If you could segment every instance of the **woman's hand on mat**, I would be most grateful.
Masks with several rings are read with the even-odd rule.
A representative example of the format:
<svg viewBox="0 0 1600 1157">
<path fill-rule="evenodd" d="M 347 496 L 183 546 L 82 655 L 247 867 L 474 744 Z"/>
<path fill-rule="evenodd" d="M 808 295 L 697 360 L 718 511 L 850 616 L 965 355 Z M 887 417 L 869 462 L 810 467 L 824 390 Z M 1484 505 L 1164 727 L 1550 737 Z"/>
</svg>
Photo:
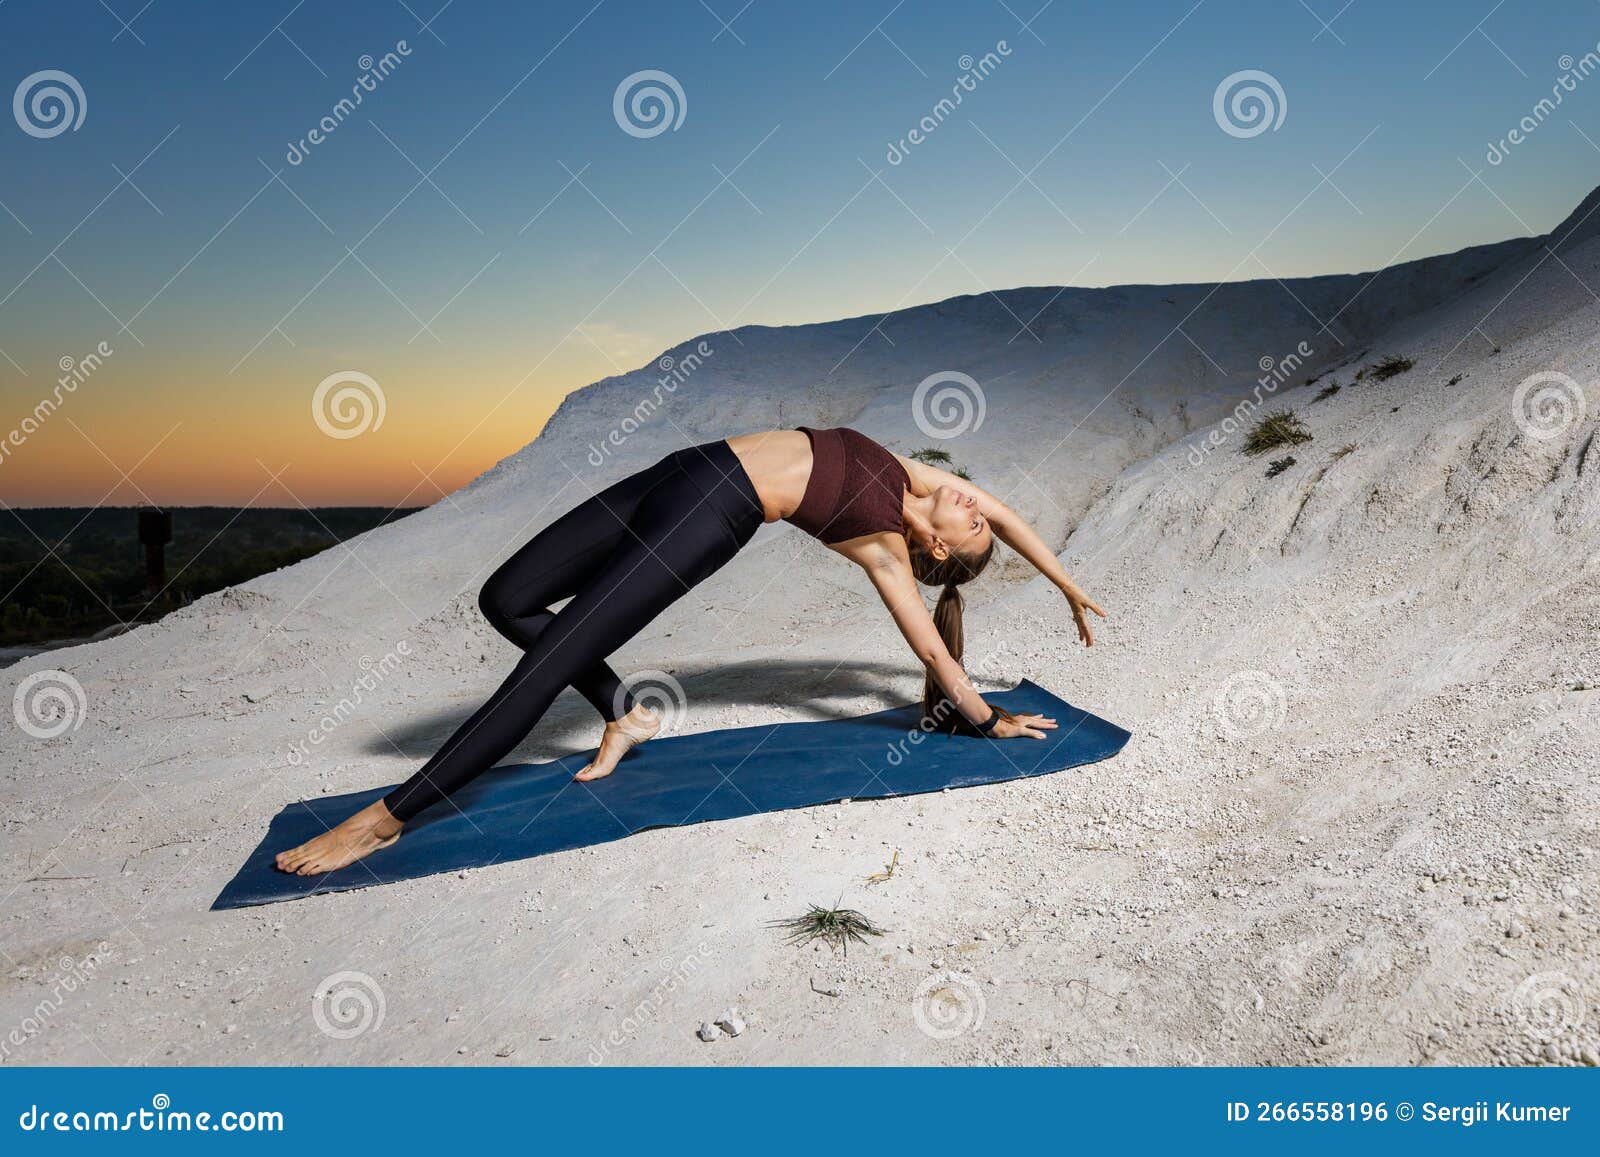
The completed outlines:
<svg viewBox="0 0 1600 1157">
<path fill-rule="evenodd" d="M 1055 729 L 1058 723 L 1052 718 L 1034 714 L 1018 714 L 1008 718 L 1003 716 L 996 723 L 992 734 L 992 738 L 1007 738 L 1028 737 L 1040 739 L 1046 738 L 1045 731 Z"/>
<path fill-rule="evenodd" d="M 1086 646 L 1093 646 L 1093 637 L 1085 611 L 1092 611 L 1104 619 L 1106 613 L 1079 588 L 1069 581 L 1061 589 L 1068 601 L 1081 639 Z"/>
</svg>

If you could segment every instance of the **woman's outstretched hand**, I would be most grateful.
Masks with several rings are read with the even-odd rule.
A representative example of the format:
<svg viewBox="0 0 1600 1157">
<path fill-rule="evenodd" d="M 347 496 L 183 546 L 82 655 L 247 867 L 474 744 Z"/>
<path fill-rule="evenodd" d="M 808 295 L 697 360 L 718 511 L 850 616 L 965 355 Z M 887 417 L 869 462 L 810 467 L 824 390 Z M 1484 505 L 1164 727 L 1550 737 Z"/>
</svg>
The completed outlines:
<svg viewBox="0 0 1600 1157">
<path fill-rule="evenodd" d="M 1086 646 L 1093 646 L 1093 637 L 1085 611 L 1091 611 L 1103 618 L 1106 617 L 1104 611 L 1074 584 L 1068 583 L 1061 588 L 1071 607 L 1074 619 L 1081 639 Z"/>
<path fill-rule="evenodd" d="M 1019 714 L 1008 717 L 1002 716 L 996 723 L 991 737 L 998 739 L 1025 737 L 1040 739 L 1046 738 L 1045 731 L 1056 729 L 1058 723 L 1052 718 L 1034 714 Z"/>
</svg>

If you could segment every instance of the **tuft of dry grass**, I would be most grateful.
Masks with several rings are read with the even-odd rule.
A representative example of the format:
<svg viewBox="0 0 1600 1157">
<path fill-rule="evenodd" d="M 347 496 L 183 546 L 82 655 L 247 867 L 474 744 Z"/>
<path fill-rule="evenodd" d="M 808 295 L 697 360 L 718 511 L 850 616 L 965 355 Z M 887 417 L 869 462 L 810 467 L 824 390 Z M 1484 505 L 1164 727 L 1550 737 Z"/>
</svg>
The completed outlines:
<svg viewBox="0 0 1600 1157">
<path fill-rule="evenodd" d="M 1312 400 L 1312 404 L 1326 399 L 1338 393 L 1341 387 L 1337 381 L 1333 381 L 1321 390 Z"/>
<path fill-rule="evenodd" d="M 1272 461 L 1264 475 L 1270 479 L 1284 472 L 1297 463 L 1296 459 L 1291 455 L 1284 458 Z"/>
<path fill-rule="evenodd" d="M 1366 370 L 1374 380 L 1381 381 L 1387 380 L 1409 371 L 1414 365 L 1414 361 L 1406 357 L 1395 355 L 1391 355 L 1384 358 Z"/>
<path fill-rule="evenodd" d="M 1249 432 L 1241 449 L 1244 454 L 1258 455 L 1279 447 L 1296 445 L 1312 440 L 1312 436 L 1302 420 L 1291 411 L 1284 410 L 1262 416 Z"/>
<path fill-rule="evenodd" d="M 1332 459 L 1336 461 L 1354 452 L 1357 447 L 1355 443 L 1349 443 L 1333 451 L 1332 455 Z"/>
<path fill-rule="evenodd" d="M 969 472 L 965 467 L 953 464 L 953 459 L 949 452 L 938 448 L 929 447 L 913 451 L 908 457 L 927 464 L 945 468 L 958 477 L 968 481 L 972 480 Z"/>
<path fill-rule="evenodd" d="M 866 936 L 881 936 L 885 931 L 861 913 L 850 909 L 828 908 L 812 905 L 807 912 L 797 917 L 772 922 L 771 926 L 785 929 L 788 943 L 801 945 L 819 938 L 847 952 L 850 941 L 865 942 Z"/>
</svg>

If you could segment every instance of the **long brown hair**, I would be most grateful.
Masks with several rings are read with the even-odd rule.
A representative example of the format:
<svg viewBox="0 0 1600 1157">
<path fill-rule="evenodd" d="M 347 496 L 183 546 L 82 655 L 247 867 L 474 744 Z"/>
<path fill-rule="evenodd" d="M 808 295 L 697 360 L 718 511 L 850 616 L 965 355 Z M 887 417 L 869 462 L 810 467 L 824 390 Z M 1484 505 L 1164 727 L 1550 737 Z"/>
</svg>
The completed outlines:
<svg viewBox="0 0 1600 1157">
<path fill-rule="evenodd" d="M 983 551 L 974 554 L 950 553 L 942 561 L 919 545 L 908 540 L 909 557 L 914 577 L 923 585 L 940 588 L 940 592 L 932 615 L 935 626 L 951 657 L 960 663 L 964 655 L 963 600 L 959 586 L 977 577 L 989 563 L 994 551 L 993 536 Z M 930 671 L 925 678 L 922 700 L 923 728 L 955 734 L 977 734 L 976 730 L 955 707 Z M 999 709 L 1002 718 L 1013 718 L 1005 709 Z"/>
</svg>

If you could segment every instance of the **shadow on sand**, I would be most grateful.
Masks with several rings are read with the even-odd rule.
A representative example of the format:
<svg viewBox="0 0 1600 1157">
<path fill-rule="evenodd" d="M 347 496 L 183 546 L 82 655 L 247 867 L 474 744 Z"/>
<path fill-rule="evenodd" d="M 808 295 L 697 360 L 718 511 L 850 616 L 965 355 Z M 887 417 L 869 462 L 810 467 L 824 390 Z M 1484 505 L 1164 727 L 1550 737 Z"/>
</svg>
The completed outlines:
<svg viewBox="0 0 1600 1157">
<path fill-rule="evenodd" d="M 788 718 L 795 721 L 851 718 L 908 701 L 891 692 L 891 680 L 908 675 L 907 664 L 849 661 L 835 664 L 813 661 L 763 659 L 713 665 L 696 663 L 679 664 L 674 672 L 690 705 L 788 706 Z M 600 724 L 593 710 L 576 692 L 566 688 L 531 734 L 499 763 L 550 761 L 593 748 L 600 737 Z M 419 712 L 405 725 L 387 728 L 364 746 L 369 754 L 393 755 L 397 746 L 407 756 L 425 760 L 480 706 L 477 700 L 449 708 Z"/>
</svg>

